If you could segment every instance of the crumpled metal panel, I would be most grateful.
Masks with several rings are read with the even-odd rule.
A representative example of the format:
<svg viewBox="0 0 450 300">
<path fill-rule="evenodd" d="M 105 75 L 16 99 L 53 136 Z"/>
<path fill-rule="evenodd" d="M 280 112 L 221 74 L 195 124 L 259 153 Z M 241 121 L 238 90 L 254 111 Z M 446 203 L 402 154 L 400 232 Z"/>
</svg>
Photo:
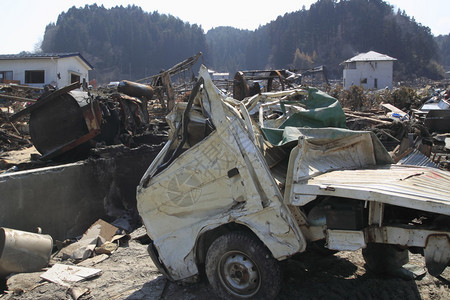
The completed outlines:
<svg viewBox="0 0 450 300">
<path fill-rule="evenodd" d="M 235 108 L 225 102 L 225 98 L 213 84 L 205 67 L 201 68 L 200 75 L 204 80 L 201 100 L 196 100 L 196 108 L 206 116 L 211 116 L 215 129 L 212 133 L 179 156 L 162 171 L 157 170 L 166 155 L 178 142 L 176 135 L 171 133 L 172 140 L 164 148 L 146 172 L 138 188 L 137 197 L 138 210 L 163 264 L 172 278 L 176 280 L 188 278 L 198 273 L 194 255 L 195 242 L 201 233 L 227 223 L 233 222 L 247 225 L 263 242 L 276 258 L 280 259 L 305 249 L 306 244 L 300 230 L 282 202 L 282 196 L 260 152 L 254 143 L 246 128 L 246 124 Z M 175 108 L 169 119 L 173 131 L 180 125 L 179 108 Z"/>
<path fill-rule="evenodd" d="M 360 169 L 362 170 L 337 170 L 315 176 L 300 184 L 294 185 L 293 194 L 312 195 L 325 195 L 379 202 L 447 215 L 450 215 L 450 176 L 449 172 L 431 168 L 407 166 L 388 165 L 383 167 Z"/>
<path fill-rule="evenodd" d="M 412 153 L 409 155 L 401 159 L 397 164 L 400 165 L 405 165 L 424 166 L 429 167 L 438 168 L 438 166 L 426 156 L 423 153 L 416 149 L 414 149 Z"/>
</svg>

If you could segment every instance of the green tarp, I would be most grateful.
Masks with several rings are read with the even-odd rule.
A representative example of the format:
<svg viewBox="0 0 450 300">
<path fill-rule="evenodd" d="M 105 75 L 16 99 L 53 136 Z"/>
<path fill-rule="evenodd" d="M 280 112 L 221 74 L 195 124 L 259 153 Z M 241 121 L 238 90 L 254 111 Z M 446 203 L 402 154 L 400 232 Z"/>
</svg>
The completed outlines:
<svg viewBox="0 0 450 300">
<path fill-rule="evenodd" d="M 274 146 L 283 146 L 290 143 L 298 143 L 299 136 L 303 136 L 308 140 L 314 143 L 324 144 L 355 135 L 370 134 L 374 149 L 374 154 L 378 164 L 392 163 L 391 157 L 379 140 L 372 132 L 353 131 L 347 129 L 345 115 L 337 99 L 329 95 L 314 88 L 309 88 L 307 98 L 298 103 L 307 109 L 296 113 L 286 120 L 282 125 L 277 128 L 261 128 L 266 139 Z"/>
<path fill-rule="evenodd" d="M 296 127 L 319 128 L 327 127 L 346 128 L 346 120 L 345 115 L 340 104 L 336 98 L 332 97 L 325 93 L 314 88 L 308 88 L 308 96 L 303 100 L 296 102 L 307 110 L 298 112 L 289 117 L 279 128 L 261 128 L 267 140 L 273 144 L 279 146 L 283 144 L 282 139 L 282 130 L 287 127 Z"/>
</svg>

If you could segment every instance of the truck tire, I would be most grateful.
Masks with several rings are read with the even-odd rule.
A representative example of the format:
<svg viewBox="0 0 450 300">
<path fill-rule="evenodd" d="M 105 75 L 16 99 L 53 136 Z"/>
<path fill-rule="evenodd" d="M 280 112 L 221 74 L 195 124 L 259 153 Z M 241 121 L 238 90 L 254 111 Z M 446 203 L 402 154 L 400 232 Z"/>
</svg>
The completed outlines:
<svg viewBox="0 0 450 300">
<path fill-rule="evenodd" d="M 214 292 L 220 297 L 226 299 L 274 299 L 279 292 L 282 280 L 281 268 L 278 262 L 261 242 L 247 233 L 238 231 L 228 233 L 217 238 L 208 249 L 206 257 L 205 270 L 208 280 Z"/>
<path fill-rule="evenodd" d="M 362 249 L 362 254 L 365 260 L 366 264 L 366 268 L 370 271 L 376 274 L 381 274 L 390 273 L 394 274 L 396 270 L 400 269 L 404 264 L 408 263 L 409 260 L 408 251 L 407 249 L 400 249 L 394 245 L 373 243 L 368 243 L 366 248 Z"/>
</svg>

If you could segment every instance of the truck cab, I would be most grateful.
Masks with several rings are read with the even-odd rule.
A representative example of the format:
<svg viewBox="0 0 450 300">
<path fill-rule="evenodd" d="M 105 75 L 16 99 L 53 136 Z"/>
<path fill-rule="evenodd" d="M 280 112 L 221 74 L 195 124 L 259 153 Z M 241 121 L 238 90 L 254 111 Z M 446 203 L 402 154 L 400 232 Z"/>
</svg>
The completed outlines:
<svg viewBox="0 0 450 300">
<path fill-rule="evenodd" d="M 448 172 L 433 168 L 394 165 L 388 153 L 373 133 L 345 129 L 345 116 L 337 100 L 313 88 L 301 88 L 279 92 L 261 93 L 241 101 L 226 96 L 214 85 L 205 66 L 201 66 L 198 80 L 187 102 L 179 102 L 167 117 L 170 127 L 169 140 L 145 173 L 137 189 L 138 210 L 151 240 L 148 250 L 152 259 L 162 273 L 173 281 L 196 282 L 204 272 L 217 295 L 224 298 L 275 298 L 281 286 L 281 271 L 279 262 L 297 253 L 305 251 L 308 245 L 320 243 L 328 250 L 362 250 L 368 266 L 381 272 L 393 267 L 400 268 L 407 260 L 408 249 L 423 253 L 429 272 L 437 277 L 450 263 L 450 177 Z"/>
</svg>

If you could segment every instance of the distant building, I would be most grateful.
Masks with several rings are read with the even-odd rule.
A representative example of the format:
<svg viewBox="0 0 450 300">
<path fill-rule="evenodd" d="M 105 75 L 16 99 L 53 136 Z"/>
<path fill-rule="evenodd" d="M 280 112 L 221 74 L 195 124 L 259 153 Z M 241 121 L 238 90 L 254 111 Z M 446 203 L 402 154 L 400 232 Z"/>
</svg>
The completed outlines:
<svg viewBox="0 0 450 300">
<path fill-rule="evenodd" d="M 80 83 L 89 82 L 88 71 L 93 69 L 92 65 L 78 53 L 43 53 L 39 54 L 27 54 L 5 55 L 0 55 L 0 83 L 15 83 L 38 87 L 50 84 L 58 88 L 60 88 L 75 82 L 79 81 Z"/>
<path fill-rule="evenodd" d="M 362 53 L 343 62 L 344 66 L 343 75 L 345 89 L 349 89 L 353 85 L 361 86 L 367 89 L 379 89 L 387 87 L 392 90 L 393 68 L 393 62 L 397 60 L 397 59 L 391 57 L 374 51 L 370 51 L 366 53 Z"/>
</svg>

